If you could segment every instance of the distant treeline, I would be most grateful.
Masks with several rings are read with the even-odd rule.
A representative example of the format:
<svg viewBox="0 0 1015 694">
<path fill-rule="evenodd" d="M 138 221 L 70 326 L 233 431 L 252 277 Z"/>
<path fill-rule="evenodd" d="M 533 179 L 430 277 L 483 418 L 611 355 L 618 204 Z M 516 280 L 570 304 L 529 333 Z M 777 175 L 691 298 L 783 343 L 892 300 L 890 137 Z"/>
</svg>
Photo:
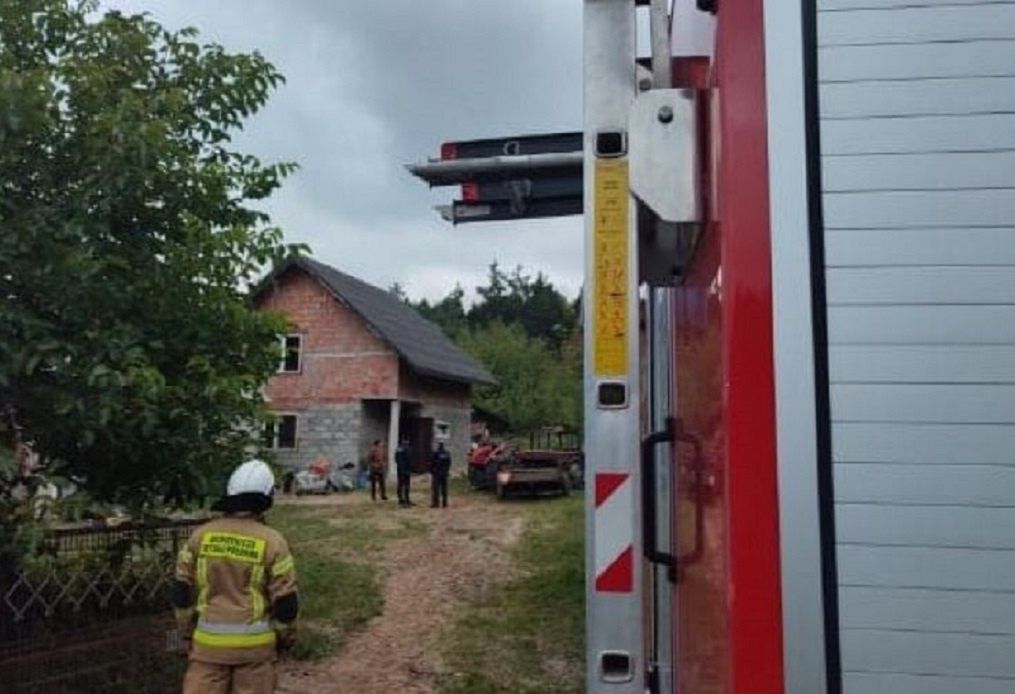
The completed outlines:
<svg viewBox="0 0 1015 694">
<path fill-rule="evenodd" d="M 581 378 L 582 368 L 581 335 L 578 318 L 580 308 L 578 300 L 569 300 L 544 274 L 529 275 L 520 266 L 506 273 L 496 262 L 490 265 L 486 285 L 475 287 L 479 299 L 470 306 L 465 306 L 463 286 L 457 285 L 442 299 L 434 303 L 424 299 L 413 302 L 396 283 L 390 290 L 445 331 L 453 340 L 483 363 L 498 379 L 499 385 L 479 388 L 475 394 L 476 404 L 505 418 L 514 433 L 523 433 L 548 425 L 581 426 Z"/>
</svg>

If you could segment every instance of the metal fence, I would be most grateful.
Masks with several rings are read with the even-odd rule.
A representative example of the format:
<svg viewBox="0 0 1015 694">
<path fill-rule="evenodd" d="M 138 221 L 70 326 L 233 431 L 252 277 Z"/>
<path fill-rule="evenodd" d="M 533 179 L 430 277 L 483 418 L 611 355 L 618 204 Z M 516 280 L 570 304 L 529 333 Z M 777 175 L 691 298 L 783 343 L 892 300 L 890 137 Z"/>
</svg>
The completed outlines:
<svg viewBox="0 0 1015 694">
<path fill-rule="evenodd" d="M 159 694 L 178 691 L 185 660 L 173 650 L 173 622 L 167 599 L 168 586 L 177 551 L 198 523 L 191 521 L 149 525 L 133 525 L 114 528 L 58 530 L 45 537 L 40 550 L 24 560 L 12 574 L 0 578 L 0 692 L 61 694 L 122 693 Z"/>
</svg>

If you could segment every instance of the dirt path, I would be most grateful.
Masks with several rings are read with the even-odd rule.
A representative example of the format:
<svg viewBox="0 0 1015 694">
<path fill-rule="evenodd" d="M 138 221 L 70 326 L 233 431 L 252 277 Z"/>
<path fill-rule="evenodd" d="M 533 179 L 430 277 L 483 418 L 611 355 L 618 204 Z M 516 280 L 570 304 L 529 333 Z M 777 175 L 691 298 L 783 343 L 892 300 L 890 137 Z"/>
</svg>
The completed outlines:
<svg viewBox="0 0 1015 694">
<path fill-rule="evenodd" d="M 400 692 L 423 694 L 433 692 L 436 675 L 441 671 L 439 640 L 442 629 L 457 602 L 483 594 L 509 579 L 514 573 L 507 549 L 521 537 L 525 519 L 494 503 L 488 495 L 459 494 L 446 509 L 431 509 L 421 504 L 411 509 L 399 509 L 390 501 L 392 513 L 406 514 L 428 525 L 426 534 L 392 542 L 380 563 L 384 578 L 384 612 L 351 638 L 335 656 L 317 663 L 287 663 L 283 666 L 278 691 L 287 694 L 330 694 L 334 692 L 365 694 Z M 346 497 L 327 497 L 316 503 L 363 503 Z"/>
</svg>

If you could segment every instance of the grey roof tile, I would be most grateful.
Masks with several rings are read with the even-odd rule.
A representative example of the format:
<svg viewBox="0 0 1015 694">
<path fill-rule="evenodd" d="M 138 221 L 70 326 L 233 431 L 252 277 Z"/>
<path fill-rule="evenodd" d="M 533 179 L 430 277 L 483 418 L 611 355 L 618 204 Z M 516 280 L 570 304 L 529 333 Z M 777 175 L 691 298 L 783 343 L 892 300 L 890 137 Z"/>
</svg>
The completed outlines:
<svg viewBox="0 0 1015 694">
<path fill-rule="evenodd" d="M 318 280 L 339 301 L 348 306 L 392 346 L 412 369 L 420 375 L 474 384 L 495 384 L 496 380 L 483 366 L 453 343 L 438 326 L 424 318 L 389 292 L 369 284 L 318 261 L 304 257 L 296 257 L 285 262 L 268 275 L 255 292 L 259 294 L 269 286 L 271 281 L 293 267 L 298 267 Z"/>
</svg>

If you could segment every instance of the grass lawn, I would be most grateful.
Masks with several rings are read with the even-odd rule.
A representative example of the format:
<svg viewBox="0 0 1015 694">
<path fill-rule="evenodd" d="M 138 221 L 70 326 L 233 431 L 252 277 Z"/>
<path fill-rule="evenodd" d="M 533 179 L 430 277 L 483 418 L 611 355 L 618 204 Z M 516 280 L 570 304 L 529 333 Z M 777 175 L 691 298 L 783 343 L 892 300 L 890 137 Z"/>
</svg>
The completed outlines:
<svg viewBox="0 0 1015 694">
<path fill-rule="evenodd" d="M 301 597 L 300 635 L 294 655 L 299 659 L 317 659 L 328 655 L 340 647 L 348 633 L 382 612 L 383 605 L 380 577 L 372 561 L 389 541 L 424 532 L 426 527 L 410 518 L 380 517 L 384 510 L 368 506 L 295 506 L 279 505 L 270 512 L 268 522 L 287 538 L 295 559 Z"/>
<path fill-rule="evenodd" d="M 464 605 L 444 641 L 443 658 L 449 673 L 440 680 L 441 694 L 546 694 L 584 691 L 584 581 L 583 500 L 579 493 L 566 498 L 525 500 L 504 502 L 528 519 L 527 531 L 515 549 L 519 577 L 477 603 Z"/>
<path fill-rule="evenodd" d="M 579 492 L 565 498 L 523 499 L 497 502 L 492 495 L 467 491 L 464 481 L 454 480 L 450 497 L 461 500 L 469 497 L 463 517 L 440 532 L 468 530 L 461 542 L 484 542 L 482 530 L 473 538 L 467 519 L 469 513 L 483 514 L 487 525 L 492 519 L 524 518 L 522 536 L 510 550 L 514 568 L 505 584 L 497 582 L 474 599 L 459 599 L 449 620 L 442 625 L 434 661 L 439 694 L 544 694 L 580 692 L 584 689 L 584 580 L 583 498 Z M 395 540 L 429 534 L 433 517 L 392 513 L 390 505 L 352 503 L 332 505 L 280 505 L 270 513 L 269 522 L 286 536 L 295 555 L 303 605 L 297 658 L 318 659 L 338 651 L 350 634 L 384 611 L 382 590 L 385 579 L 381 562 L 386 545 Z M 418 491 L 417 503 L 424 503 L 425 486 Z"/>
</svg>

